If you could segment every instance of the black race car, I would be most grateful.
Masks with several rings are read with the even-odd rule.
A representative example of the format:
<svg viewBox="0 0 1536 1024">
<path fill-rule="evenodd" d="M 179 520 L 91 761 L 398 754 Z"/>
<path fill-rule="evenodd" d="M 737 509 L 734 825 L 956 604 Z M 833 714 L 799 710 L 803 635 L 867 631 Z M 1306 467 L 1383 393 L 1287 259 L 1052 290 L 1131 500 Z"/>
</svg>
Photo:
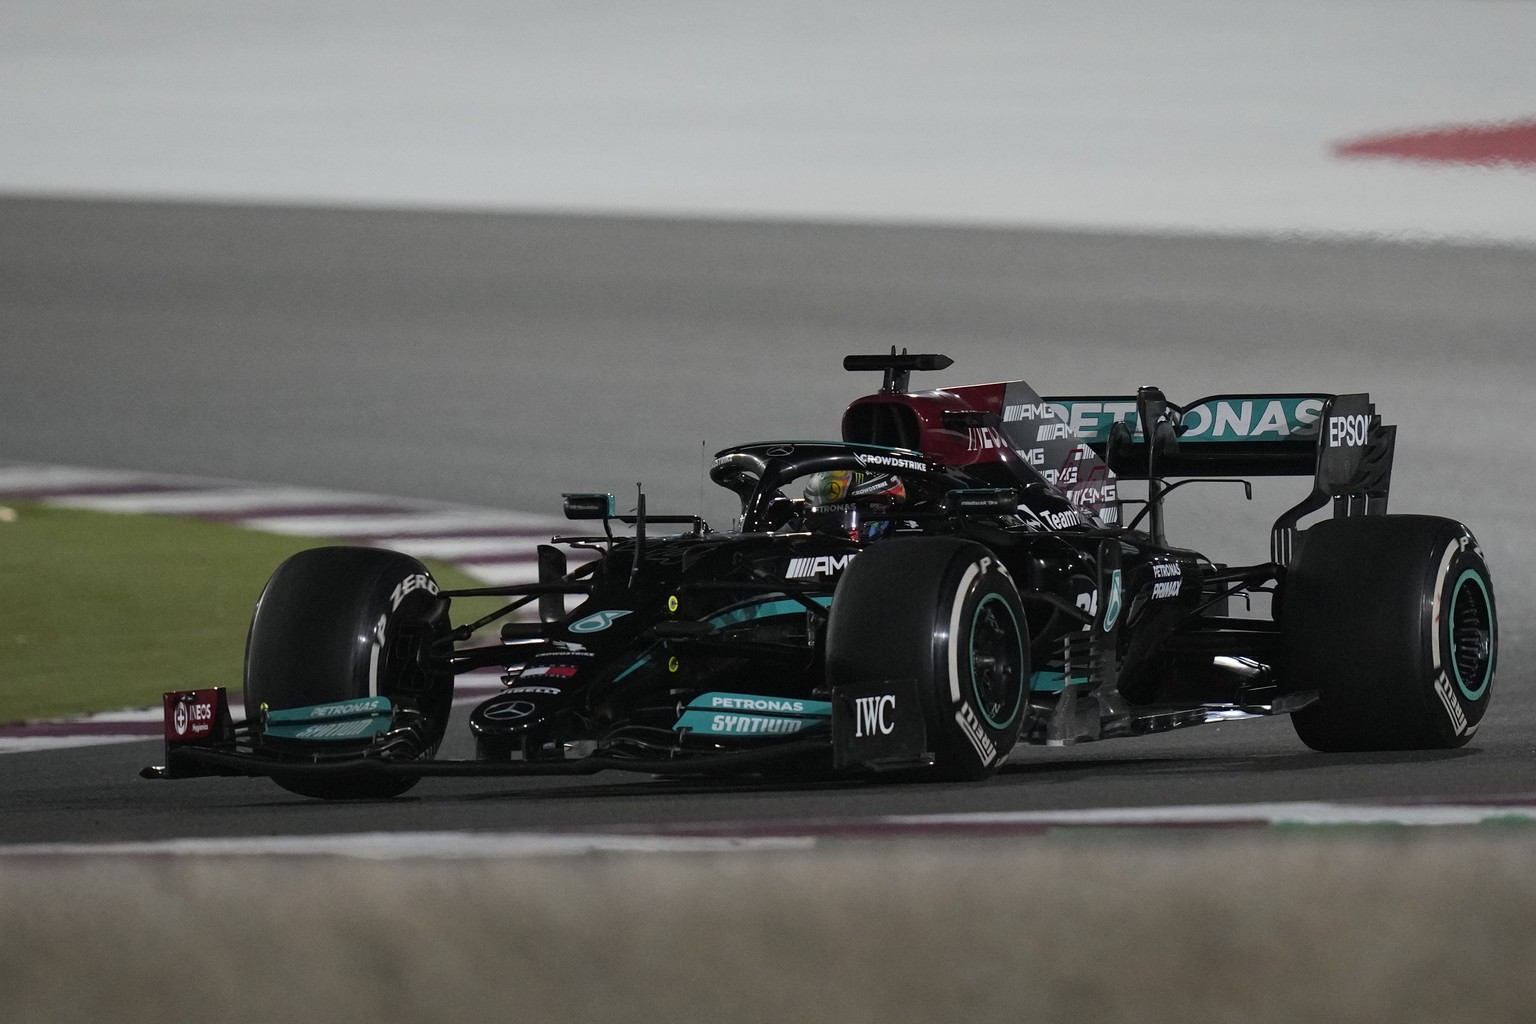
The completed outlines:
<svg viewBox="0 0 1536 1024">
<path fill-rule="evenodd" d="M 1365 394 L 1223 395 L 1178 407 L 1153 387 L 1127 397 L 1041 397 L 1021 381 L 909 393 L 910 373 L 949 367 L 947 356 L 892 354 L 845 358 L 847 370 L 882 372 L 884 386 L 846 409 L 840 441 L 768 441 L 720 451 L 710 476 L 741 498 L 736 528 L 717 533 L 696 517 L 648 514 L 643 493 L 624 515 L 609 494 L 566 494 L 565 514 L 588 530 L 539 547 L 540 583 L 447 592 L 415 558 L 375 548 L 327 547 L 300 552 L 277 568 L 255 608 L 244 667 L 245 722 L 234 724 L 223 688 L 165 694 L 166 763 L 146 776 L 263 775 L 294 792 L 320 798 L 388 797 L 429 775 L 572 774 L 619 768 L 655 774 L 785 773 L 982 779 L 1009 760 L 1020 743 L 1062 745 L 1262 715 L 1289 714 L 1305 744 L 1326 751 L 1456 747 L 1469 741 L 1488 707 L 1497 657 L 1495 598 L 1483 555 L 1466 526 L 1443 518 L 1385 515 L 1395 439 Z M 1231 566 L 1165 542 L 1162 499 L 1185 484 L 1271 475 L 1310 476 L 1311 492 L 1273 524 L 1271 561 Z M 500 667 L 506 687 L 470 713 L 475 759 L 439 760 L 457 674 Z M 449 618 L 456 598 L 502 596 L 496 611 L 457 626 Z M 1124 480 L 1146 480 L 1144 500 L 1121 494 Z"/>
</svg>

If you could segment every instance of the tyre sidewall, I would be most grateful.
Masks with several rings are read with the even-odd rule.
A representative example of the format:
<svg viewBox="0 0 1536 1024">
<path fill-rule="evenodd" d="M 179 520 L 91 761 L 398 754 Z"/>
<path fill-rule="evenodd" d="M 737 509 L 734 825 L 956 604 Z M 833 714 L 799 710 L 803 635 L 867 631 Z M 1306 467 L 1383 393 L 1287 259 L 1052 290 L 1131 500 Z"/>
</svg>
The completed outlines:
<svg viewBox="0 0 1536 1024">
<path fill-rule="evenodd" d="M 982 545 L 954 538 L 895 539 L 864 549 L 843 574 L 834 597 L 827 632 L 827 679 L 834 688 L 901 683 L 912 687 L 925 724 L 928 751 L 934 755 L 934 775 L 940 778 L 979 779 L 992 773 L 1016 743 L 1026 714 L 1029 665 L 1027 627 L 1018 593 L 1002 564 Z M 1017 679 L 1011 680 L 1013 692 L 1003 707 L 989 709 L 971 674 L 970 645 L 978 611 L 1004 617 L 1018 628 Z M 951 636 L 956 637 L 955 660 L 951 661 Z"/>
<path fill-rule="evenodd" d="M 382 695 L 397 699 L 431 701 L 438 686 L 415 677 L 416 665 L 408 664 L 395 641 L 405 629 L 445 630 L 447 612 L 431 574 L 418 560 L 397 553 L 365 548 L 321 548 L 298 553 L 279 566 L 258 600 L 246 646 L 245 699 L 248 718 L 257 714 L 262 703 L 275 710 Z"/>
<path fill-rule="evenodd" d="M 932 699 L 929 718 L 935 729 L 940 763 L 945 774 L 966 778 L 984 777 L 997 769 L 1017 742 L 1027 709 L 1028 647 L 1023 609 L 1011 577 L 997 559 L 978 547 L 950 564 L 940 592 L 933 638 L 932 685 L 925 688 Z M 985 642 L 988 616 L 1012 632 L 1014 671 L 1020 675 L 1006 694 L 987 695 L 973 658 L 980 631 Z"/>
<path fill-rule="evenodd" d="M 280 565 L 266 585 L 256 607 L 246 645 L 244 696 L 248 719 L 255 720 L 264 706 L 273 710 L 330 703 L 378 695 L 425 715 L 427 757 L 442 740 L 451 710 L 453 679 L 451 671 L 424 672 L 415 645 L 448 635 L 447 605 L 430 573 L 419 561 L 403 554 L 370 548 L 330 547 L 301 551 Z M 301 795 L 327 799 L 370 799 L 399 795 L 417 783 L 414 777 L 369 773 L 322 776 L 274 774 L 273 779 L 282 788 Z"/>
<path fill-rule="evenodd" d="M 1485 713 L 1491 696 L 1496 656 L 1496 609 L 1486 563 L 1469 530 L 1452 520 L 1420 516 L 1393 516 L 1325 521 L 1314 526 L 1287 578 L 1284 606 L 1288 683 L 1291 690 L 1318 689 L 1320 701 L 1294 715 L 1297 732 L 1310 747 L 1326 751 L 1450 748 L 1467 743 Z M 1486 668 L 1475 681 L 1462 679 L 1453 656 L 1453 607 L 1468 599 L 1485 601 L 1492 642 Z"/>
<path fill-rule="evenodd" d="M 1497 623 L 1492 584 L 1483 555 L 1471 534 L 1463 528 L 1447 526 L 1425 582 L 1423 611 L 1424 657 L 1432 684 L 1422 695 L 1439 746 L 1456 746 L 1468 741 L 1483 718 L 1490 702 L 1497 659 Z M 1493 635 L 1485 670 L 1463 673 L 1457 662 L 1453 640 L 1457 614 L 1466 601 L 1485 603 Z"/>
</svg>

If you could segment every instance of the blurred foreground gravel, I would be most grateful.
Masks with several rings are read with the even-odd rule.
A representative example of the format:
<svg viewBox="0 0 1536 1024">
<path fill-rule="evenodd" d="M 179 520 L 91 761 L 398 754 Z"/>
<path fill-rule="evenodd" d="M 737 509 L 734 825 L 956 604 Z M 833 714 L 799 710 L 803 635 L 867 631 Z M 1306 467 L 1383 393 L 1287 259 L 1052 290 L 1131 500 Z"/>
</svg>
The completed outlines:
<svg viewBox="0 0 1536 1024">
<path fill-rule="evenodd" d="M 656 857 L 612 854 L 575 859 L 374 862 L 311 858 L 14 859 L 0 866 L 0 968 L 8 1021 L 404 1021 L 634 1019 L 881 1022 L 1024 1019 L 1159 1022 L 1339 1020 L 1362 1022 L 1524 1021 L 1535 1001 L 1536 849 L 1525 829 L 1492 827 L 1473 835 L 1392 830 L 1146 838 L 1087 834 L 1024 843 L 851 845 L 820 852 Z"/>
</svg>

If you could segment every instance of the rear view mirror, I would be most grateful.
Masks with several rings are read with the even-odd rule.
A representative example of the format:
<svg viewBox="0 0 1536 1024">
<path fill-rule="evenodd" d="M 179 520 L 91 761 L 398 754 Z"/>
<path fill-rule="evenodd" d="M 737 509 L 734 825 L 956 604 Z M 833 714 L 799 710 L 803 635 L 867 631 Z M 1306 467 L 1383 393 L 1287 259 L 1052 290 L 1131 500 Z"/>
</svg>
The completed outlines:
<svg viewBox="0 0 1536 1024">
<path fill-rule="evenodd" d="M 611 493 L 567 493 L 562 495 L 564 516 L 569 520 L 604 520 L 616 517 L 615 498 Z"/>
</svg>

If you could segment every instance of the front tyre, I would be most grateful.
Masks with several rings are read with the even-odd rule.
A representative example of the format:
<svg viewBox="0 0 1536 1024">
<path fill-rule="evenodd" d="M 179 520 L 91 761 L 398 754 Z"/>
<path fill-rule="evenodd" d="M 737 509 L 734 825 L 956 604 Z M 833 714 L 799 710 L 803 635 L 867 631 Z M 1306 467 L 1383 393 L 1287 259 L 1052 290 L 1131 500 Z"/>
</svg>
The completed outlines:
<svg viewBox="0 0 1536 1024">
<path fill-rule="evenodd" d="M 831 687 L 862 686 L 901 680 L 914 680 L 934 758 L 934 771 L 940 778 L 974 780 L 990 776 L 1003 762 L 1018 740 L 1026 712 L 1029 665 L 1027 625 L 1017 590 L 1005 567 L 982 545 L 953 538 L 914 538 L 888 541 L 863 550 L 845 569 L 836 589 L 827 628 L 827 677 Z"/>
<path fill-rule="evenodd" d="M 1286 680 L 1291 691 L 1319 690 L 1320 700 L 1292 716 L 1298 736 L 1311 748 L 1328 752 L 1454 748 L 1468 743 L 1489 705 L 1497 657 L 1496 603 L 1486 561 L 1470 531 L 1456 521 L 1426 516 L 1376 516 L 1323 521 L 1308 529 L 1298 558 L 1286 575 L 1282 613 Z"/>
<path fill-rule="evenodd" d="M 360 547 L 323 547 L 299 552 L 282 563 L 269 579 L 254 613 L 246 648 L 244 695 L 247 719 L 255 722 L 263 705 L 273 710 L 315 705 L 380 695 L 388 697 L 416 723 L 416 746 L 424 757 L 442 740 L 452 702 L 452 671 L 431 661 L 430 649 L 449 634 L 447 603 L 427 569 L 418 560 L 396 552 Z M 338 775 L 274 774 L 276 784 L 296 794 L 325 799 L 364 799 L 396 796 L 412 787 L 419 779 L 359 770 Z"/>
</svg>

